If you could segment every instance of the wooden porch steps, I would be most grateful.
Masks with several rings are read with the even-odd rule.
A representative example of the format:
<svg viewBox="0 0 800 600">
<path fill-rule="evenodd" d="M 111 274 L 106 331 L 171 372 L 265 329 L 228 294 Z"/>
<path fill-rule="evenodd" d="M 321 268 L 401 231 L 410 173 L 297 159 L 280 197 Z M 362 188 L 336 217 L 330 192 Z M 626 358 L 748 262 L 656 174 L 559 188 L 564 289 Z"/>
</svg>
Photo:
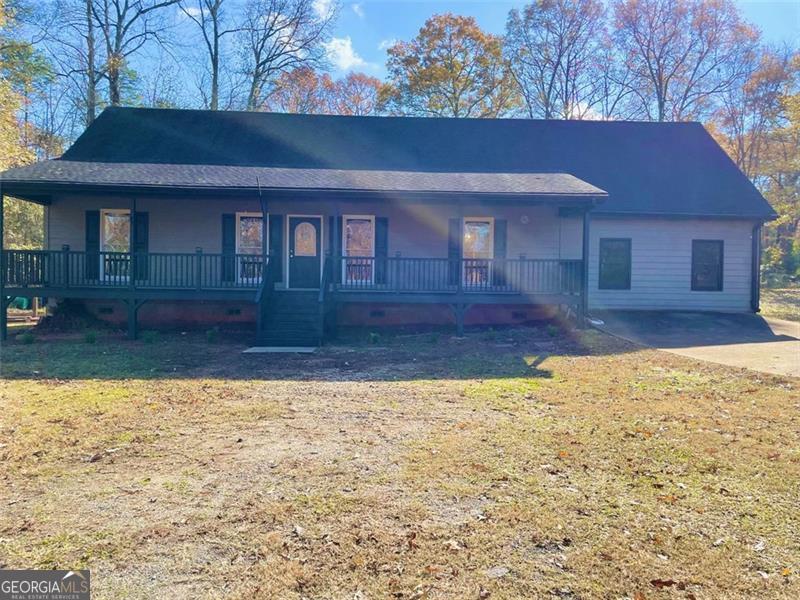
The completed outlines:
<svg viewBox="0 0 800 600">
<path fill-rule="evenodd" d="M 263 317 L 263 334 L 258 344 L 265 346 L 303 347 L 316 346 L 320 344 L 322 336 L 322 322 L 319 311 L 318 292 L 314 291 L 276 291 L 270 297 Z"/>
</svg>

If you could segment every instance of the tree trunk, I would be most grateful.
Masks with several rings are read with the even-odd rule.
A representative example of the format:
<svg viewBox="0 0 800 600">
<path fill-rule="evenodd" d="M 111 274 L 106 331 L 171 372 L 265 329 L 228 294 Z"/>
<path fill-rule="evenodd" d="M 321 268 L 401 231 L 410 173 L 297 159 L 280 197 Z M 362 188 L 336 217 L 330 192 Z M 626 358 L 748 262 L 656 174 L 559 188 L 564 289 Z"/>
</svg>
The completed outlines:
<svg viewBox="0 0 800 600">
<path fill-rule="evenodd" d="M 211 90 L 210 109 L 215 111 L 218 110 L 219 98 L 219 38 L 216 30 L 217 28 L 215 23 L 215 26 L 213 52 L 211 59 L 211 67 L 212 73 Z"/>
<path fill-rule="evenodd" d="M 251 82 L 247 103 L 247 110 L 252 111 L 256 110 L 259 93 L 258 85 L 255 76 Z"/>
<path fill-rule="evenodd" d="M 121 103 L 120 80 L 120 73 L 119 66 L 113 58 L 109 63 L 108 71 L 109 91 L 109 101 L 112 106 L 119 106 Z"/>
<path fill-rule="evenodd" d="M 92 13 L 92 0 L 86 0 L 87 36 L 87 79 L 86 102 L 86 109 L 85 122 L 87 127 L 93 123 L 96 113 L 96 82 L 94 44 L 94 27 Z"/>
</svg>

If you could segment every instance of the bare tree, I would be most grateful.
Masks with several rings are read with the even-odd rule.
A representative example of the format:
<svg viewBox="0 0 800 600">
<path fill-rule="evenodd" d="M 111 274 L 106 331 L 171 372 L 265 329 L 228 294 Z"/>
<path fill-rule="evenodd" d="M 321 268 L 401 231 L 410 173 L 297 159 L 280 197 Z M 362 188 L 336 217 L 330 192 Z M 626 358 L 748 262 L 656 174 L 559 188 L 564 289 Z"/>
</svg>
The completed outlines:
<svg viewBox="0 0 800 600">
<path fill-rule="evenodd" d="M 221 45 L 225 37 L 239 30 L 236 25 L 228 25 L 224 9 L 229 4 L 229 0 L 181 0 L 181 10 L 200 30 L 207 53 L 209 74 L 210 78 L 209 89 L 206 95 L 208 99 L 207 106 L 212 110 L 218 110 L 220 102 L 220 67 L 222 55 Z"/>
<path fill-rule="evenodd" d="M 52 15 L 42 26 L 45 36 L 42 44 L 62 85 L 66 88 L 66 102 L 60 102 L 61 109 L 69 111 L 73 117 L 81 122 L 83 126 L 89 126 L 94 121 L 100 102 L 98 89 L 103 79 L 104 74 L 102 68 L 98 67 L 98 48 L 94 33 L 95 22 L 92 13 L 92 0 L 56 0 L 53 5 Z"/>
<path fill-rule="evenodd" d="M 529 116 L 546 118 L 583 118 L 590 110 L 598 73 L 597 69 L 604 18 L 604 6 L 600 0 L 537 0 L 520 11 L 514 8 L 509 14 L 506 31 L 505 50 L 512 72 L 524 99 Z"/>
<path fill-rule="evenodd" d="M 740 81 L 721 95 L 720 105 L 714 113 L 711 125 L 718 138 L 742 171 L 750 178 L 756 178 L 760 171 L 762 150 L 770 133 L 783 125 L 781 121 L 784 111 L 784 102 L 787 90 L 794 78 L 793 63 L 800 56 L 787 47 L 779 48 L 766 48 L 751 57 L 745 67 Z"/>
<path fill-rule="evenodd" d="M 759 34 L 742 20 L 732 0 L 617 0 L 614 5 L 615 33 L 618 46 L 634 76 L 629 87 L 638 96 L 644 111 L 650 119 L 661 121 L 700 118 L 709 108 L 716 97 L 734 85 L 740 75 L 740 65 L 746 64 L 747 53 L 752 52 Z"/>
<path fill-rule="evenodd" d="M 317 0 L 248 0 L 245 9 L 245 18 L 239 38 L 244 70 L 249 80 L 249 86 L 246 105 L 248 110 L 256 110 L 264 100 L 264 93 L 269 83 L 282 73 L 301 67 L 314 67 L 324 64 L 325 54 L 323 43 L 327 40 L 337 7 L 332 3 L 326 11 L 320 11 Z"/>
<path fill-rule="evenodd" d="M 178 4 L 179 0 L 91 0 L 92 15 L 105 47 L 106 60 L 104 75 L 108 82 L 109 102 L 115 106 L 121 104 L 122 80 L 128 58 L 137 52 L 149 41 L 155 40 L 163 45 L 165 32 L 169 27 L 169 23 L 161 15 L 163 9 Z"/>
</svg>

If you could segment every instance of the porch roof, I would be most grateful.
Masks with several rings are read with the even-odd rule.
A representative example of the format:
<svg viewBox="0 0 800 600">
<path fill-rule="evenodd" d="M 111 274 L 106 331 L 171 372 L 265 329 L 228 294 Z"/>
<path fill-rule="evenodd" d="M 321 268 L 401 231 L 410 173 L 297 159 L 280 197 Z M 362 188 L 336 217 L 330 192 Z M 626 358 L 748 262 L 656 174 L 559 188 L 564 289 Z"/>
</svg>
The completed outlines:
<svg viewBox="0 0 800 600">
<path fill-rule="evenodd" d="M 545 198 L 560 200 L 602 200 L 608 195 L 605 191 L 568 173 L 429 172 L 386 170 L 368 170 L 266 167 L 200 164 L 118 163 L 60 160 L 50 160 L 8 170 L 0 176 L 4 193 L 26 195 L 58 190 L 94 188 L 127 190 L 132 189 L 234 191 L 251 192 L 261 190 L 306 190 L 385 193 L 397 192 L 415 194 L 456 194 Z"/>
</svg>

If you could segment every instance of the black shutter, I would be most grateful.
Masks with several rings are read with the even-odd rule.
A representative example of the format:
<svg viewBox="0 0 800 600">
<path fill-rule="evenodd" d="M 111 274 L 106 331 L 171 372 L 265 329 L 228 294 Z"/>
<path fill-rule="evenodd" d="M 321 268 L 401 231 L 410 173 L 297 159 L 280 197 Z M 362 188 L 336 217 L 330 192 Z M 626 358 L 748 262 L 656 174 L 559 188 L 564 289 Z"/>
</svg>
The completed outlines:
<svg viewBox="0 0 800 600">
<path fill-rule="evenodd" d="M 85 211 L 85 278 L 89 280 L 99 279 L 100 254 L 100 213 L 97 209 L 90 211 Z"/>
<path fill-rule="evenodd" d="M 236 236 L 236 231 L 235 214 L 222 214 L 222 281 L 227 282 L 231 282 L 235 280 L 236 271 L 235 266 Z"/>
<path fill-rule="evenodd" d="M 494 226 L 494 243 L 493 254 L 494 258 L 493 281 L 493 286 L 505 286 L 507 281 L 506 273 L 507 237 L 507 220 L 503 219 L 496 219 Z"/>
<path fill-rule="evenodd" d="M 279 282 L 283 280 L 282 273 L 282 268 L 283 262 L 282 258 L 284 225 L 283 215 L 277 214 L 269 214 L 269 252 L 273 278 L 273 282 Z"/>
<path fill-rule="evenodd" d="M 451 218 L 448 222 L 448 285 L 458 285 L 461 269 L 460 260 L 461 254 L 462 232 L 462 222 L 460 218 Z"/>
<path fill-rule="evenodd" d="M 388 260 L 388 218 L 384 217 L 377 217 L 375 221 L 375 278 L 376 284 L 387 284 Z"/>
<path fill-rule="evenodd" d="M 134 278 L 137 280 L 146 280 L 148 277 L 148 269 L 149 259 L 147 255 L 149 251 L 149 213 L 145 212 L 136 212 L 134 221 L 133 242 L 133 251 L 135 255 L 134 270 Z"/>
</svg>

